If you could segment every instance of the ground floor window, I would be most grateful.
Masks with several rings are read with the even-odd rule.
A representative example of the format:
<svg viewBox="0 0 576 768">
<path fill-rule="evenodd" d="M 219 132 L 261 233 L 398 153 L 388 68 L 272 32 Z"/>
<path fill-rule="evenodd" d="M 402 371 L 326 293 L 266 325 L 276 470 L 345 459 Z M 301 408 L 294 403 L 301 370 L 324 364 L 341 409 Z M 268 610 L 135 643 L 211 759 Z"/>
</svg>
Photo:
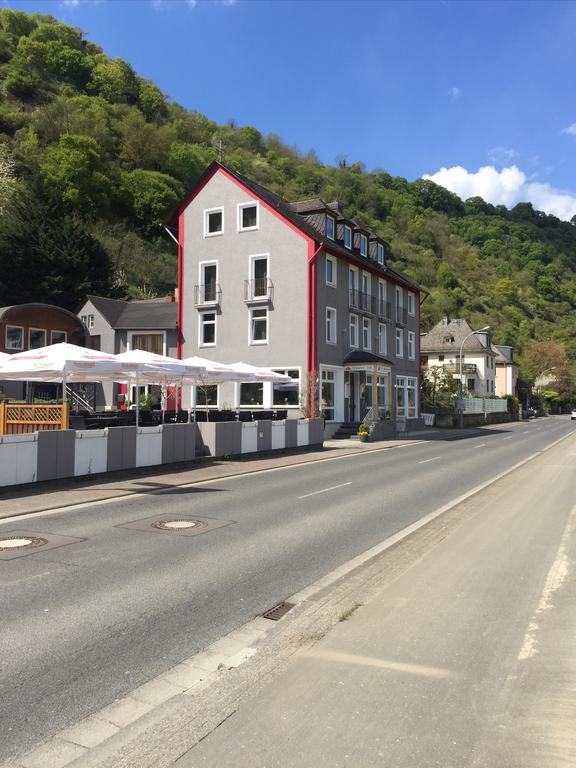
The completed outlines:
<svg viewBox="0 0 576 768">
<path fill-rule="evenodd" d="M 335 405 L 335 375 L 334 371 L 322 369 L 321 378 L 321 408 L 324 416 L 327 421 L 334 421 Z"/>
<path fill-rule="evenodd" d="M 200 385 L 196 387 L 196 406 L 201 407 L 218 407 L 218 385 Z"/>
<path fill-rule="evenodd" d="M 246 383 L 240 384 L 240 406 L 263 406 L 264 398 L 264 387 L 263 383 L 259 383 Z"/>
<path fill-rule="evenodd" d="M 414 377 L 402 377 L 398 376 L 396 379 L 396 413 L 397 417 L 417 418 L 417 379 Z"/>
<path fill-rule="evenodd" d="M 380 413 L 381 417 L 389 411 L 389 402 L 388 379 L 388 375 L 379 375 L 377 383 L 378 391 L 378 404 L 380 408 Z"/>
<path fill-rule="evenodd" d="M 300 403 L 300 368 L 293 369 L 289 368 L 272 368 L 273 371 L 291 377 L 291 383 L 273 385 L 273 405 L 280 407 L 298 407 Z"/>
</svg>

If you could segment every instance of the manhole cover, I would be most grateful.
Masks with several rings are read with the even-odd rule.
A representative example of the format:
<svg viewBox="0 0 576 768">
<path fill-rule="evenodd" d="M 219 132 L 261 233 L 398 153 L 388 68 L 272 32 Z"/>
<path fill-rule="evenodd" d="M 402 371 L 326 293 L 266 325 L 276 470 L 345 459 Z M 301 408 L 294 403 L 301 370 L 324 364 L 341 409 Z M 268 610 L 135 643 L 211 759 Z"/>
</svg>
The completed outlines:
<svg viewBox="0 0 576 768">
<path fill-rule="evenodd" d="M 207 524 L 203 521 L 187 519 L 182 519 L 180 520 L 163 520 L 153 523 L 153 527 L 163 530 L 170 531 L 179 531 L 205 527 Z"/>
<path fill-rule="evenodd" d="M 8 537 L 6 538 L 0 538 L 0 551 L 9 550 L 35 548 L 40 547 L 48 543 L 48 540 L 40 537 Z"/>
</svg>

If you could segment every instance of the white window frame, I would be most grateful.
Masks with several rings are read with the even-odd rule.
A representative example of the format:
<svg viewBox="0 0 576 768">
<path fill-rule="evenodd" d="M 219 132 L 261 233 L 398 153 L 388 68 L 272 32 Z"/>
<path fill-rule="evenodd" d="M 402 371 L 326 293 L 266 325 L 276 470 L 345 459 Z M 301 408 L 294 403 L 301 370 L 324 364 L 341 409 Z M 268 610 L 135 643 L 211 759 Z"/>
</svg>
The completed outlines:
<svg viewBox="0 0 576 768">
<path fill-rule="evenodd" d="M 384 263 L 384 247 L 381 243 L 377 243 L 376 246 L 376 260 L 379 265 L 383 265 Z"/>
<path fill-rule="evenodd" d="M 361 256 L 367 257 L 368 251 L 368 239 L 366 235 L 360 233 L 359 238 L 359 251 Z"/>
<path fill-rule="evenodd" d="M 397 417 L 406 417 L 407 413 L 407 384 L 405 376 L 396 376 L 395 389 L 394 405 L 396 412 Z M 399 407 L 398 402 L 398 389 L 403 391 L 403 404 L 402 408 Z"/>
<path fill-rule="evenodd" d="M 325 279 L 326 285 L 333 287 L 337 287 L 337 261 L 333 256 L 326 255 L 325 260 Z M 329 282 L 328 275 L 328 270 L 327 266 L 328 262 L 332 264 L 332 274 L 333 280 Z"/>
<path fill-rule="evenodd" d="M 237 228 L 239 233 L 254 231 L 259 230 L 260 212 L 259 201 L 255 200 L 237 204 Z M 242 227 L 242 213 L 245 208 L 253 207 L 256 206 L 256 225 L 249 227 Z"/>
<path fill-rule="evenodd" d="M 205 286 L 204 271 L 204 267 L 209 266 L 216 266 L 216 278 L 215 282 L 218 286 L 218 273 L 219 271 L 218 260 L 211 260 L 209 261 L 203 261 L 199 262 L 199 275 L 198 280 L 199 286 Z M 213 301 L 207 302 L 205 299 L 205 295 L 204 291 L 202 297 L 204 300 L 200 303 L 205 304 L 212 304 L 216 303 L 216 299 Z"/>
<path fill-rule="evenodd" d="M 404 358 L 404 328 L 395 328 L 395 354 L 397 358 Z"/>
<path fill-rule="evenodd" d="M 254 265 L 257 260 L 266 260 L 267 264 L 266 275 L 267 279 L 270 279 L 270 253 L 262 253 L 258 254 L 251 254 L 249 257 L 249 280 L 256 280 L 255 276 Z"/>
<path fill-rule="evenodd" d="M 25 341 L 25 330 L 23 326 L 12 325 L 7 324 L 5 328 L 5 350 L 23 350 Z M 8 347 L 8 328 L 13 329 L 17 329 L 21 331 L 21 346 L 17 347 Z"/>
<path fill-rule="evenodd" d="M 415 293 L 408 291 L 407 294 L 407 304 L 408 314 L 411 316 L 415 316 Z"/>
<path fill-rule="evenodd" d="M 378 325 L 378 351 L 380 355 L 387 355 L 387 327 L 385 323 L 380 322 Z"/>
<path fill-rule="evenodd" d="M 416 377 L 405 377 L 405 403 L 406 417 L 409 419 L 414 419 L 418 417 L 418 381 Z M 414 413 L 410 416 L 410 409 L 408 392 L 411 388 L 414 393 Z"/>
<path fill-rule="evenodd" d="M 273 409 L 289 409 L 296 410 L 301 408 L 301 392 L 302 370 L 301 366 L 288 366 L 282 367 L 275 366 L 270 368 L 274 372 L 280 373 L 284 375 L 288 375 L 289 370 L 298 370 L 298 379 L 292 379 L 292 381 L 298 382 L 298 404 L 294 405 L 283 404 L 281 405 L 274 405 L 274 384 L 272 383 L 265 385 L 264 394 L 264 407 L 266 407 L 267 387 L 269 387 L 270 395 L 269 407 Z"/>
<path fill-rule="evenodd" d="M 329 214 L 326 214 L 326 237 L 331 240 L 335 240 L 336 226 L 336 221 L 334 217 Z M 332 223 L 332 234 L 329 234 L 328 227 L 328 223 L 330 220 Z"/>
<path fill-rule="evenodd" d="M 198 390 L 202 388 L 202 385 L 191 385 L 191 401 L 192 407 L 197 408 L 201 410 L 209 409 L 220 410 L 221 388 L 220 384 L 212 385 L 207 386 L 210 386 L 216 386 L 217 390 L 217 400 L 216 405 L 212 405 L 198 404 Z"/>
<path fill-rule="evenodd" d="M 131 331 L 128 333 L 127 346 L 127 351 L 133 350 L 134 348 L 133 340 L 134 336 L 153 335 L 162 335 L 163 339 L 162 345 L 163 349 L 162 355 L 167 356 L 167 330 L 162 330 L 146 329 L 141 331 Z"/>
<path fill-rule="evenodd" d="M 350 313 L 349 318 L 349 344 L 351 348 L 359 348 L 359 316 L 353 313 Z M 352 328 L 354 325 L 356 338 L 355 341 L 357 343 L 352 343 Z"/>
<path fill-rule="evenodd" d="M 338 334 L 337 331 L 337 312 L 336 308 L 330 307 L 327 306 L 325 315 L 326 323 L 326 343 L 332 345 L 337 345 Z M 331 336 L 329 333 L 329 313 L 332 313 L 332 317 L 330 323 L 333 332 Z"/>
<path fill-rule="evenodd" d="M 257 306 L 253 307 L 250 307 L 248 315 L 248 342 L 250 346 L 258 346 L 267 345 L 269 342 L 269 313 L 267 307 Z M 252 340 L 252 330 L 253 312 L 265 312 L 266 324 L 266 340 Z"/>
<path fill-rule="evenodd" d="M 44 347 L 48 345 L 48 334 L 46 329 L 34 328 L 28 328 L 28 349 L 32 349 L 31 344 L 31 333 L 34 331 L 38 331 L 44 333 L 44 344 L 40 346 L 40 348 Z M 35 349 L 37 348 L 39 347 L 35 347 Z"/>
<path fill-rule="evenodd" d="M 63 343 L 67 343 L 68 339 L 68 333 L 65 331 L 54 329 L 50 331 L 50 342 L 51 344 L 58 343 L 60 342 L 54 342 L 53 337 L 55 333 L 63 334 L 64 335 L 64 339 Z"/>
<path fill-rule="evenodd" d="M 362 320 L 362 348 L 366 351 L 372 351 L 372 340 L 371 336 L 372 330 L 372 326 L 371 319 L 364 317 Z"/>
<path fill-rule="evenodd" d="M 344 224 L 344 236 L 343 240 L 345 249 L 352 250 L 352 228 L 348 225 Z M 348 244 L 347 242 L 348 239 Z"/>
<path fill-rule="evenodd" d="M 407 356 L 409 360 L 415 360 L 416 338 L 415 332 L 408 330 L 407 335 Z"/>
<path fill-rule="evenodd" d="M 223 235 L 225 230 L 225 225 L 224 206 L 217 207 L 208 209 L 204 209 L 203 215 L 204 227 L 204 238 L 215 237 Z M 209 214 L 221 212 L 222 216 L 222 227 L 221 231 L 217 232 L 209 233 L 208 226 Z"/>
<path fill-rule="evenodd" d="M 217 346 L 217 314 L 215 310 L 207 310 L 199 313 L 198 330 L 198 347 L 213 347 Z M 204 316 L 209 314 L 214 315 L 214 342 L 206 342 L 206 343 L 202 341 L 202 332 L 204 324 Z"/>
</svg>

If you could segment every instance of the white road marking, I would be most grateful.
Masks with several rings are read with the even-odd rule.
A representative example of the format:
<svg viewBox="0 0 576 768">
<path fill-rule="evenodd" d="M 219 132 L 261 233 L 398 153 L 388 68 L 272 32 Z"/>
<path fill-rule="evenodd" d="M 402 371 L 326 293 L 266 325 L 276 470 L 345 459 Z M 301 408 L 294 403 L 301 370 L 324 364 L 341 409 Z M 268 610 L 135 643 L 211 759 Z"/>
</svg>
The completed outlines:
<svg viewBox="0 0 576 768">
<path fill-rule="evenodd" d="M 443 457 L 437 456 L 439 457 L 435 457 L 420 461 L 417 463 L 420 464 L 427 463 L 433 461 L 441 459 Z"/>
<path fill-rule="evenodd" d="M 460 675 L 448 669 L 414 664 L 408 663 L 396 662 L 378 658 L 358 655 L 314 647 L 305 653 L 306 656 L 330 662 L 343 663 L 372 667 L 437 679 L 456 678 Z"/>
<path fill-rule="evenodd" d="M 561 588 L 566 581 L 570 568 L 570 561 L 568 553 L 568 543 L 576 524 L 576 504 L 572 509 L 564 530 L 554 562 L 548 573 L 540 599 L 535 612 L 528 626 L 521 649 L 518 655 L 518 660 L 525 660 L 537 654 L 537 647 L 536 633 L 538 629 L 537 618 L 543 612 L 553 607 L 552 600 L 553 594 Z"/>
<path fill-rule="evenodd" d="M 503 440 L 507 440 L 512 439 L 513 436 L 506 436 L 508 437 L 504 437 Z"/>
<path fill-rule="evenodd" d="M 487 444 L 482 444 L 474 446 L 474 448 L 479 448 L 486 447 Z"/>
<path fill-rule="evenodd" d="M 343 483 L 338 485 L 327 488 L 320 490 L 298 497 L 298 499 L 303 499 L 323 493 L 338 489 L 352 484 L 351 480 L 350 482 Z"/>
</svg>

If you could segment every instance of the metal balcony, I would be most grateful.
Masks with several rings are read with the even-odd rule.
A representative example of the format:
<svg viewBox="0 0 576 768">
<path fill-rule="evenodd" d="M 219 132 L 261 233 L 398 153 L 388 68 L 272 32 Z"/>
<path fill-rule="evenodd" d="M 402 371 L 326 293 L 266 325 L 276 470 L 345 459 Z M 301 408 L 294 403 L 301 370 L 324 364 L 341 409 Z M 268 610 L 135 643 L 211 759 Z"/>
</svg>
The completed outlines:
<svg viewBox="0 0 576 768">
<path fill-rule="evenodd" d="M 349 308 L 354 309 L 369 314 L 376 315 L 376 298 L 370 294 L 354 289 L 349 289 Z"/>
<path fill-rule="evenodd" d="M 378 300 L 378 316 L 383 319 L 388 320 L 392 320 L 392 310 L 390 301 Z"/>
<path fill-rule="evenodd" d="M 215 307 L 220 305 L 221 299 L 221 290 L 219 284 L 215 283 L 194 285 L 194 307 Z"/>
<path fill-rule="evenodd" d="M 272 302 L 274 295 L 274 288 L 273 283 L 270 278 L 255 278 L 255 279 L 244 280 L 244 301 L 247 303 Z"/>
</svg>

